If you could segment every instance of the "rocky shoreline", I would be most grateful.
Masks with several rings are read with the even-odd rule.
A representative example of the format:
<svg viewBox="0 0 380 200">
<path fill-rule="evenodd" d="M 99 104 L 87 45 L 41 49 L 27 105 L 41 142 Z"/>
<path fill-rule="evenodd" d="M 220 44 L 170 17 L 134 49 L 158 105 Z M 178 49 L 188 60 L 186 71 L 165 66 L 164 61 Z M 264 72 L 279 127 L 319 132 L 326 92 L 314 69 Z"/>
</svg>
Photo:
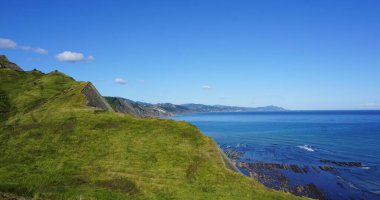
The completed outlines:
<svg viewBox="0 0 380 200">
<path fill-rule="evenodd" d="M 244 157 L 245 152 L 237 149 L 237 148 L 229 146 L 221 146 L 222 150 L 227 156 L 236 166 L 242 173 L 258 181 L 267 187 L 278 190 L 286 191 L 299 196 L 303 196 L 315 199 L 319 199 L 323 200 L 328 199 L 332 199 L 327 193 L 316 184 L 313 182 L 318 178 L 322 180 L 336 178 L 336 186 L 343 190 L 349 190 L 354 186 L 350 183 L 337 175 L 337 170 L 344 168 L 360 168 L 364 166 L 362 162 L 326 160 L 319 160 L 320 165 L 308 165 L 276 163 L 257 161 L 245 158 Z M 342 199 L 361 199 L 356 196 L 343 196 L 343 194 L 339 197 Z M 298 179 L 305 179 L 301 181 L 294 181 L 294 176 Z"/>
</svg>

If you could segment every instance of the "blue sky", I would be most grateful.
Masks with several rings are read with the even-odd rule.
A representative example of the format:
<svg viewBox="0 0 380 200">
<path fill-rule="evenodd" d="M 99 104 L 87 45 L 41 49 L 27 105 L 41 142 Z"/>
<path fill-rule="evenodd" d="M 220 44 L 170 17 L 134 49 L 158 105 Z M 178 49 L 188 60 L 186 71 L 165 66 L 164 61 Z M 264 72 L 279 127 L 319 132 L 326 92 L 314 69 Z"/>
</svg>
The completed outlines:
<svg viewBox="0 0 380 200">
<path fill-rule="evenodd" d="M 103 95 L 118 96 L 146 102 L 157 102 L 219 104 L 243 106 L 254 106 L 276 105 L 291 109 L 380 109 L 380 1 L 376 0 L 274 0 L 246 1 L 200 0 L 146 1 L 142 0 L 118 1 L 50 1 L 46 0 L 28 1 L 13 0 L 1 2 L 0 23 L 0 54 L 4 54 L 26 70 L 39 69 L 45 73 L 57 69 L 81 81 L 91 81 Z"/>
</svg>

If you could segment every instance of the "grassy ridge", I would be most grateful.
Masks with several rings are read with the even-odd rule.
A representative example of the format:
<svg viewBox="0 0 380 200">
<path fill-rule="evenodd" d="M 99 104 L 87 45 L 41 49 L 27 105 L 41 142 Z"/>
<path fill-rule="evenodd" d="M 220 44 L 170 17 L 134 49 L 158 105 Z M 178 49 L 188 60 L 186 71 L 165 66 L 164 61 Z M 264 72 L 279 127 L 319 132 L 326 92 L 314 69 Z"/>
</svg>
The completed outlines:
<svg viewBox="0 0 380 200">
<path fill-rule="evenodd" d="M 85 106 L 86 99 L 81 92 L 86 83 L 75 81 L 71 78 L 56 71 L 46 75 L 36 71 L 30 72 L 22 72 L 5 69 L 0 69 L 0 131 L 0 191 L 28 197 L 60 199 L 219 199 L 295 199 L 293 195 L 268 189 L 247 177 L 224 168 L 215 144 L 211 139 L 201 134 L 197 128 L 187 123 L 158 119 L 138 119 L 131 116 L 91 109 Z"/>
</svg>

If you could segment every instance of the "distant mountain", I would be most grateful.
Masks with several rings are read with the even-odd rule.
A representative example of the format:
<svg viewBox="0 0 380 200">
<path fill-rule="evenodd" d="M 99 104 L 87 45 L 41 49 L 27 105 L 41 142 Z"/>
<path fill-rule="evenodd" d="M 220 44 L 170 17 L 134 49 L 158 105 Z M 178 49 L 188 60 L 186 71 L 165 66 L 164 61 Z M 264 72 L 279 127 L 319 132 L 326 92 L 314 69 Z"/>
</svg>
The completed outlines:
<svg viewBox="0 0 380 200">
<path fill-rule="evenodd" d="M 174 114 L 189 113 L 194 112 L 193 110 L 185 106 L 181 105 L 177 105 L 169 103 L 161 103 L 154 105 L 156 106 L 167 111 L 168 112 Z"/>
<path fill-rule="evenodd" d="M 194 104 L 190 103 L 188 104 L 182 104 L 181 106 L 185 107 L 193 111 L 194 112 L 244 112 L 263 111 L 285 111 L 285 109 L 280 107 L 275 106 L 255 107 L 256 108 L 248 107 L 226 106 L 224 105 L 212 105 Z"/>
<path fill-rule="evenodd" d="M 169 116 L 179 114 L 191 113 L 208 112 L 258 112 L 279 111 L 285 111 L 285 109 L 280 107 L 275 106 L 255 107 L 257 108 L 245 107 L 230 106 L 220 105 L 209 105 L 197 104 L 191 103 L 178 105 L 170 103 L 164 103 L 154 104 L 136 101 L 131 100 L 119 97 L 105 97 L 111 106 L 118 112 L 130 114 L 141 117 L 152 117 Z"/>
<path fill-rule="evenodd" d="M 272 112 L 279 111 L 285 111 L 287 110 L 281 107 L 270 105 L 271 106 L 267 106 L 261 107 L 251 108 L 251 110 L 249 111 L 255 112 L 253 111 L 262 112 L 269 112 L 274 111 Z"/>
</svg>

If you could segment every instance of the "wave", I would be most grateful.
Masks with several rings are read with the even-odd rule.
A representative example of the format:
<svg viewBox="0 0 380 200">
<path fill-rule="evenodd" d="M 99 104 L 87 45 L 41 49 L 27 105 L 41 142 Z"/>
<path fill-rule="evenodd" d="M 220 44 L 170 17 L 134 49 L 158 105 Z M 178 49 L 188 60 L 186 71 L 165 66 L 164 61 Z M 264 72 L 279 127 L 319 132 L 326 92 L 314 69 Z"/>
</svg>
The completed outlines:
<svg viewBox="0 0 380 200">
<path fill-rule="evenodd" d="M 304 146 L 299 145 L 299 146 L 296 147 L 312 152 L 313 152 L 316 150 L 311 147 L 312 146 L 306 145 L 302 145 Z"/>
<path fill-rule="evenodd" d="M 367 170 L 371 169 L 371 168 L 367 166 L 364 166 L 360 168 Z"/>
<path fill-rule="evenodd" d="M 337 176 L 337 179 L 340 180 L 345 183 L 351 188 L 358 190 L 361 190 L 357 187 L 351 182 L 344 178 L 340 176 Z"/>
</svg>

